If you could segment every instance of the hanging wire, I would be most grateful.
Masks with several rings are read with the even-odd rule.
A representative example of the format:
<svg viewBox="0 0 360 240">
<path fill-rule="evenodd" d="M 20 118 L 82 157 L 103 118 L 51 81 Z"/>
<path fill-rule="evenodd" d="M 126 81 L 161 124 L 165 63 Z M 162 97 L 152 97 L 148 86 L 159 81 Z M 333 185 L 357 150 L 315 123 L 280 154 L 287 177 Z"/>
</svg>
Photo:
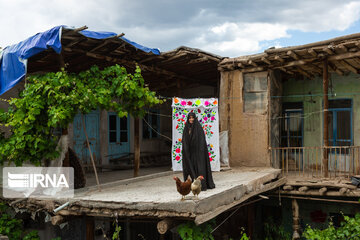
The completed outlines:
<svg viewBox="0 0 360 240">
<path fill-rule="evenodd" d="M 313 93 L 311 94 L 301 94 L 285 95 L 275 96 L 277 95 L 271 96 L 269 97 L 271 98 L 292 98 L 311 97 L 321 97 L 326 96 L 322 93 Z M 330 97 L 335 96 L 359 96 L 360 94 L 360 92 L 352 92 L 354 93 L 348 92 L 339 92 L 335 93 L 333 92 L 326 95 Z M 217 97 L 219 100 L 224 99 L 242 99 L 242 97 Z M 168 97 L 159 95 L 158 98 L 170 100 L 171 100 L 175 97 Z"/>
<path fill-rule="evenodd" d="M 320 110 L 318 111 L 317 111 L 306 113 L 300 115 L 292 116 L 279 116 L 271 118 L 268 117 L 265 119 L 269 120 L 286 119 L 304 119 L 308 118 L 313 115 L 316 114 L 322 113 L 330 110 Z M 163 117 L 167 117 L 172 118 L 172 115 L 161 114 L 153 112 L 148 111 L 147 114 L 159 116 Z M 230 118 L 230 120 L 235 121 L 239 120 L 243 120 L 245 119 Z M 260 116 L 265 116 L 263 115 L 262 115 Z"/>
<path fill-rule="evenodd" d="M 159 135 L 163 137 L 172 142 L 172 139 L 167 136 L 162 134 L 155 129 L 143 118 L 141 119 L 154 131 Z"/>
</svg>

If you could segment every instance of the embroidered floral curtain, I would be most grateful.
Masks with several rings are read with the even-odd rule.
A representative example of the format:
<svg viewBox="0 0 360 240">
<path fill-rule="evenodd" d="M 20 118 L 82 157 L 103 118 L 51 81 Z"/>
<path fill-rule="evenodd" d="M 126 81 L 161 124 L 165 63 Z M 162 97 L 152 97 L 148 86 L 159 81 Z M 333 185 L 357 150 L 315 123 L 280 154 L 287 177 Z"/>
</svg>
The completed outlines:
<svg viewBox="0 0 360 240">
<path fill-rule="evenodd" d="M 182 171 L 182 135 L 185 125 L 188 113 L 193 112 L 196 114 L 198 119 L 204 130 L 208 147 L 209 156 L 211 168 L 212 171 L 220 171 L 220 163 L 219 140 L 219 130 L 218 107 L 218 98 L 203 98 L 189 99 L 173 98 L 172 103 L 173 112 L 172 115 L 173 120 L 172 157 L 172 163 L 173 171 Z"/>
</svg>

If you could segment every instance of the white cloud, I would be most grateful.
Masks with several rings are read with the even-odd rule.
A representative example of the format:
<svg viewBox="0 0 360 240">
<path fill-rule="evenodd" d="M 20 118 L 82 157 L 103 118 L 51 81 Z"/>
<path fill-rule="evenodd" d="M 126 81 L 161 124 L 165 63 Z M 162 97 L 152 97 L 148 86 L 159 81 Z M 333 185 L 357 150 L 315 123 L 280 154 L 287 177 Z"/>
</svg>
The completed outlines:
<svg viewBox="0 0 360 240">
<path fill-rule="evenodd" d="M 193 44 L 203 46 L 204 49 L 208 51 L 217 53 L 224 56 L 237 56 L 257 52 L 261 50 L 260 42 L 274 40 L 279 38 L 290 37 L 290 36 L 287 32 L 286 26 L 279 24 L 257 23 L 233 23 L 227 22 L 223 24 L 215 26 L 206 31 L 199 37 L 194 40 Z"/>
<path fill-rule="evenodd" d="M 146 46 L 159 48 L 163 51 L 168 51 L 182 45 L 198 48 L 224 56 L 236 56 L 259 52 L 270 43 L 275 44 L 282 38 L 291 38 L 289 31 L 319 32 L 342 31 L 347 29 L 360 19 L 360 1 L 316 0 L 305 0 L 297 1 L 277 0 L 271 1 L 255 0 L 249 1 L 229 0 L 221 2 L 214 0 L 184 0 L 180 2 L 168 2 L 160 0 L 138 0 L 134 1 L 112 0 L 99 1 L 95 0 L 39 0 L 30 2 L 23 0 L 0 0 L 1 11 L 0 18 L 1 25 L 0 32 L 0 46 L 5 46 L 16 43 L 38 32 L 46 30 L 57 25 L 65 25 L 79 27 L 86 25 L 92 30 L 112 31 L 118 33 L 124 32 L 128 38 Z"/>
<path fill-rule="evenodd" d="M 353 1 L 348 3 L 344 3 L 339 1 L 339 3 L 334 5 L 329 4 L 331 7 L 324 6 L 325 3 L 321 4 L 314 4 L 317 2 L 307 2 L 300 8 L 286 9 L 280 13 L 284 20 L 283 23 L 286 24 L 288 29 L 295 30 L 300 30 L 306 32 L 321 32 L 335 30 L 341 31 L 345 30 L 351 26 L 352 24 L 360 19 L 360 1 Z"/>
</svg>

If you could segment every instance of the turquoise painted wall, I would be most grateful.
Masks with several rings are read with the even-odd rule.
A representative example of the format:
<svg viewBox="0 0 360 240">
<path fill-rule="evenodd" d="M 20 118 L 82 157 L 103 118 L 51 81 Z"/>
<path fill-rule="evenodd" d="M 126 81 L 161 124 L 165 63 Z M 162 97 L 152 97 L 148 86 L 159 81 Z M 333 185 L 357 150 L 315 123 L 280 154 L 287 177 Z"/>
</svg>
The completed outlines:
<svg viewBox="0 0 360 240">
<path fill-rule="evenodd" d="M 291 79 L 287 81 L 283 82 L 283 96 L 282 98 L 283 102 L 303 102 L 304 117 L 304 146 L 322 146 L 322 130 L 323 124 L 322 101 L 323 97 L 322 82 L 322 78 L 318 77 L 311 80 L 297 80 Z M 329 89 L 329 99 L 352 99 L 353 109 L 352 122 L 353 120 L 353 144 L 357 147 L 360 143 L 360 76 L 352 73 L 347 75 L 341 76 L 337 74 L 331 74 L 329 77 L 330 88 Z"/>
</svg>

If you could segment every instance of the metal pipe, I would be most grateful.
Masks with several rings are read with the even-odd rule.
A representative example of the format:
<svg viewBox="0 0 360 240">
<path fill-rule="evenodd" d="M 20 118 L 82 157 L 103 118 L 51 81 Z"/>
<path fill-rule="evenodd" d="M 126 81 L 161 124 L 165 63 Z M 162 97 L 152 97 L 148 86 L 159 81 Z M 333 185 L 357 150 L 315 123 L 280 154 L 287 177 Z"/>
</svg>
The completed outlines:
<svg viewBox="0 0 360 240">
<path fill-rule="evenodd" d="M 54 213 L 56 213 L 61 210 L 68 206 L 69 206 L 70 202 L 66 202 L 66 203 L 53 210 Z"/>
</svg>

